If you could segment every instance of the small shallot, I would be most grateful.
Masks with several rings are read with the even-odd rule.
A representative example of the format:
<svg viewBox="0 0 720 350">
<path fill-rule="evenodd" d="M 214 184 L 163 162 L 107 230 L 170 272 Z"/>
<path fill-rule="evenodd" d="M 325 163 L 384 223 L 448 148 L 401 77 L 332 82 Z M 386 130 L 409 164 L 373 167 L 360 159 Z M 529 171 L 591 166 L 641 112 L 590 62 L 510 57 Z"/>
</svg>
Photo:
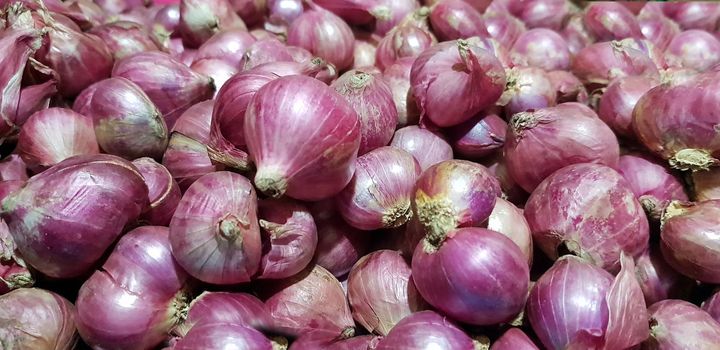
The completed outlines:
<svg viewBox="0 0 720 350">
<path fill-rule="evenodd" d="M 667 299 L 656 303 L 648 308 L 648 314 L 650 322 L 650 337 L 643 345 L 643 349 L 655 350 L 668 349 L 714 349 L 720 342 L 720 323 L 712 318 L 709 314 L 696 306 L 684 300 Z"/>
<path fill-rule="evenodd" d="M 519 35 L 517 39 L 512 46 L 510 56 L 513 63 L 518 66 L 528 66 L 541 68 L 548 71 L 555 70 L 567 70 L 570 66 L 570 52 L 565 39 L 556 32 L 545 28 L 535 28 L 527 31 Z"/>
<path fill-rule="evenodd" d="M 468 2 L 461 0 L 444 0 L 439 2 L 431 8 L 431 12 L 429 18 L 434 32 L 440 40 L 445 41 L 460 39 L 464 39 L 475 36 L 488 37 L 489 35 L 485 26 L 482 15 L 471 6 Z"/>
<path fill-rule="evenodd" d="M 288 44 L 301 47 L 333 64 L 339 70 L 344 70 L 348 68 L 352 65 L 354 36 L 350 27 L 339 17 L 331 12 L 317 6 L 310 2 L 310 8 L 292 22 L 288 31 L 287 40 Z"/>
<path fill-rule="evenodd" d="M 475 345 L 472 339 L 450 320 L 434 311 L 421 311 L 406 317 L 395 326 L 377 345 L 376 350 L 422 350 L 445 349 L 475 349 Z"/>
<path fill-rule="evenodd" d="M 181 197 L 181 192 L 179 186 L 170 173 L 165 167 L 151 158 L 144 157 L 136 159 L 132 162 L 136 167 L 143 177 L 148 188 L 149 202 L 149 208 L 141 215 L 141 220 L 145 221 L 151 225 L 164 226 L 168 226 Z"/>
<path fill-rule="evenodd" d="M 628 154 L 620 157 L 618 169 L 625 179 L 645 210 L 652 219 L 659 220 L 662 213 L 671 200 L 687 201 L 688 197 L 685 192 L 683 184 L 680 179 L 656 159 L 640 154 Z"/>
<path fill-rule="evenodd" d="M 602 95 L 598 108 L 598 116 L 617 134 L 622 137 L 630 138 L 634 136 L 634 132 L 632 126 L 632 116 L 633 110 L 639 99 L 648 91 L 655 86 L 659 85 L 659 81 L 655 78 L 642 76 L 629 76 L 616 79 L 607 87 Z"/>
<path fill-rule="evenodd" d="M 670 67 L 680 67 L 694 69 L 698 71 L 703 71 L 720 62 L 720 40 L 710 33 L 702 30 L 687 30 L 674 36 L 667 46 L 665 53 L 665 60 Z"/>
<path fill-rule="evenodd" d="M 463 123 L 447 129 L 447 133 L 453 148 L 454 152 L 457 156 L 472 160 L 477 160 L 490 155 L 504 146 L 507 127 L 507 123 L 497 113 L 491 112 L 481 112 L 481 113 Z"/>
<path fill-rule="evenodd" d="M 75 308 L 71 302 L 61 296 L 50 291 L 36 288 L 22 288 L 0 296 L 0 322 L 3 326 L 0 335 L 3 344 L 15 349 L 60 350 L 73 350 L 77 341 L 76 316 Z"/>
<path fill-rule="evenodd" d="M 222 30 L 235 28 L 246 29 L 246 26 L 242 19 L 236 14 L 228 0 L 182 0 L 179 7 L 180 13 L 180 18 L 178 26 L 178 31 L 182 37 L 185 45 L 192 48 L 197 48 L 211 37 L 217 32 Z"/>
</svg>

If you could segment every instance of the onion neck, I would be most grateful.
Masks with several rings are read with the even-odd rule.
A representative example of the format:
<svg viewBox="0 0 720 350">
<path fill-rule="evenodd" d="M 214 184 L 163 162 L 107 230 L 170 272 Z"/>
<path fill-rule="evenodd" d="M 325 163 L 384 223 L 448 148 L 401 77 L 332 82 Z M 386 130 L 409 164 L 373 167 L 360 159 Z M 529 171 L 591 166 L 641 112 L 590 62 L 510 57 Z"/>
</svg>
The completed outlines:
<svg viewBox="0 0 720 350">
<path fill-rule="evenodd" d="M 369 85 L 372 80 L 372 76 L 370 74 L 360 71 L 358 71 L 349 78 L 349 84 L 350 88 L 357 90 L 362 89 Z"/>
<path fill-rule="evenodd" d="M 418 219 L 426 231 L 426 236 L 423 241 L 425 251 L 429 253 L 436 251 L 441 245 L 449 231 L 457 228 L 457 222 L 454 210 L 452 208 L 452 203 L 446 199 L 431 198 L 421 191 L 418 191 L 416 195 L 416 206 Z"/>
<path fill-rule="evenodd" d="M 182 289 L 175 295 L 172 301 L 172 307 L 171 309 L 173 313 L 172 318 L 173 316 L 174 325 L 179 325 L 186 320 L 189 310 L 189 295 L 188 290 Z"/>
<path fill-rule="evenodd" d="M 271 238 L 275 239 L 281 237 L 286 233 L 290 231 L 285 225 L 279 224 L 260 219 L 259 222 L 260 227 L 270 233 Z"/>
<path fill-rule="evenodd" d="M 684 171 L 707 171 L 710 167 L 719 163 L 708 151 L 700 149 L 682 149 L 674 154 L 669 160 L 671 167 Z"/>
<path fill-rule="evenodd" d="M 525 131 L 531 129 L 535 127 L 539 124 L 539 117 L 533 112 L 521 112 L 513 115 L 510 121 L 510 128 L 513 133 L 516 137 L 522 137 Z"/>
<path fill-rule="evenodd" d="M 272 350 L 287 350 L 289 345 L 287 338 L 280 336 L 274 336 L 270 338 L 272 345 Z"/>
<path fill-rule="evenodd" d="M 228 241 L 233 242 L 242 243 L 242 236 L 243 228 L 246 228 L 248 225 L 238 218 L 231 214 L 229 214 L 219 222 L 219 230 L 220 236 Z"/>
<path fill-rule="evenodd" d="M 353 327 L 347 327 L 341 332 L 340 337 L 342 339 L 347 339 L 352 338 L 355 334 L 355 328 Z"/>
<path fill-rule="evenodd" d="M 25 288 L 31 287 L 34 285 L 35 281 L 30 272 L 26 271 L 24 272 L 12 275 L 6 280 L 0 278 L 10 289 Z"/>
<path fill-rule="evenodd" d="M 491 342 L 489 338 L 486 336 L 482 335 L 480 336 L 475 336 L 472 341 L 473 343 L 473 349 L 476 350 L 489 350 L 490 348 Z"/>
<path fill-rule="evenodd" d="M 278 198 L 284 195 L 288 187 L 287 179 L 277 170 L 263 168 L 259 169 L 254 179 L 255 184 L 258 190 L 259 190 L 266 195 L 273 198 Z"/>
<path fill-rule="evenodd" d="M 558 257 L 568 254 L 574 256 L 592 264 L 595 265 L 595 260 L 590 253 L 582 249 L 582 248 L 578 242 L 572 240 L 562 241 L 557 250 Z"/>
<path fill-rule="evenodd" d="M 661 224 L 661 230 L 666 222 L 675 217 L 685 214 L 687 210 L 688 206 L 680 201 L 672 200 L 667 206 L 662 213 L 660 222 Z"/>
<path fill-rule="evenodd" d="M 404 224 L 409 221 L 412 217 L 412 211 L 410 208 L 410 203 L 406 201 L 394 206 L 387 211 L 383 216 L 382 221 L 384 227 L 389 228 L 393 228 L 398 227 Z"/>
</svg>

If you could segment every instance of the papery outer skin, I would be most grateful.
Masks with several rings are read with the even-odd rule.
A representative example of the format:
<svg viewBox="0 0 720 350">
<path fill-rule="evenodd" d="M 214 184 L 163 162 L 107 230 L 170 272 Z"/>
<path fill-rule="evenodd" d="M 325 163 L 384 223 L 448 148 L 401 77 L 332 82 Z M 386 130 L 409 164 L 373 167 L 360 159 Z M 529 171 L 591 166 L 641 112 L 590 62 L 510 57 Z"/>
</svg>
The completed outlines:
<svg viewBox="0 0 720 350">
<path fill-rule="evenodd" d="M 641 29 L 637 19 L 631 11 L 621 4 L 612 2 L 599 2 L 588 5 L 584 12 L 584 20 L 585 24 L 597 41 L 602 41 L 619 40 L 631 37 L 638 38 L 643 36 Z"/>
<path fill-rule="evenodd" d="M 234 28 L 218 32 L 215 34 L 199 47 L 195 60 L 211 58 L 220 59 L 238 68 L 243 68 L 240 64 L 246 51 L 252 44 L 256 42 L 255 38 L 244 29 Z"/>
<path fill-rule="evenodd" d="M 300 272 L 306 268 L 314 256 L 318 242 L 318 232 L 312 215 L 307 207 L 300 202 L 289 199 L 266 199 L 260 201 L 258 206 L 263 244 L 263 252 L 256 278 L 261 279 L 280 279 L 290 277 Z"/>
<path fill-rule="evenodd" d="M 317 227 L 318 233 L 318 242 L 315 254 L 315 263 L 326 269 L 338 278 L 347 274 L 358 260 L 369 251 L 372 237 L 368 232 L 364 232 L 349 225 L 345 222 L 337 211 L 336 205 L 334 200 L 326 200 L 316 203 L 310 208 Z"/>
<path fill-rule="evenodd" d="M 275 80 L 260 88 L 251 102 L 246 113 L 244 129 L 249 153 L 256 166 L 255 185 L 274 197 L 284 193 L 293 198 L 303 200 L 318 200 L 331 197 L 341 191 L 350 180 L 354 171 L 354 164 L 360 141 L 360 122 L 357 114 L 344 98 L 318 80 L 304 76 L 287 76 Z M 278 138 L 279 132 L 286 135 L 292 135 L 292 139 L 286 137 Z"/>
<path fill-rule="evenodd" d="M 139 86 L 127 79 L 118 77 L 103 80 L 93 85 L 94 91 L 87 109 L 78 112 L 92 119 L 98 144 L 105 152 L 129 159 L 133 159 L 145 156 L 160 158 L 168 143 L 168 127 L 159 110 Z"/>
<path fill-rule="evenodd" d="M 706 70 L 720 61 L 720 41 L 710 33 L 702 30 L 687 30 L 674 36 L 667 46 L 665 53 L 665 59 L 670 67 L 681 67 L 693 69 L 700 71 Z"/>
<path fill-rule="evenodd" d="M 595 42 L 594 38 L 587 27 L 585 26 L 582 14 L 578 13 L 570 16 L 561 33 L 566 40 L 570 52 L 572 56 L 576 55 L 585 47 Z"/>
<path fill-rule="evenodd" d="M 574 103 L 565 103 L 555 107 L 551 107 L 514 115 L 510 121 L 504 149 L 508 171 L 514 180 L 527 192 L 532 192 L 543 180 L 556 171 L 568 165 L 582 163 L 593 163 L 606 165 L 617 169 L 619 158 L 619 144 L 612 130 L 598 118 L 595 112 L 585 106 Z"/>
<path fill-rule="evenodd" d="M 559 71 L 551 71 L 546 73 L 552 84 L 556 87 L 558 103 L 573 102 L 578 102 L 584 104 L 588 104 L 589 98 L 588 93 L 582 82 L 570 72 L 561 70 Z"/>
<path fill-rule="evenodd" d="M 315 6 L 306 11 L 292 22 L 288 30 L 287 41 L 288 45 L 298 46 L 306 49 L 316 56 L 319 56 L 331 63 L 341 72 L 352 65 L 354 36 L 350 27 L 339 17 L 331 12 Z"/>
<path fill-rule="evenodd" d="M 337 15 L 349 24 L 356 25 L 362 25 L 369 24 L 374 20 L 372 13 L 371 14 L 372 7 L 376 5 L 377 1 L 369 0 L 318 0 L 312 2 L 319 6 Z"/>
<path fill-rule="evenodd" d="M 27 180 L 5 180 L 0 182 L 0 202 L 17 190 L 23 187 Z"/>
<path fill-rule="evenodd" d="M 558 259 L 558 249 L 563 245 L 573 254 L 577 255 L 600 267 L 612 272 L 618 271 L 620 267 L 619 261 L 621 252 L 637 258 L 647 247 L 649 238 L 649 224 L 641 205 L 635 198 L 626 180 L 616 171 L 606 166 L 586 163 L 567 166 L 557 171 L 543 181 L 531 195 L 526 204 L 524 213 L 533 234 L 534 243 L 548 256 L 553 259 Z"/>
<path fill-rule="evenodd" d="M 29 180 L 24 187 L 3 200 L 3 218 L 8 224 L 23 258 L 38 271 L 55 278 L 68 278 L 77 276 L 87 271 L 121 233 L 124 225 L 136 219 L 147 204 L 147 188 L 140 174 L 131 163 L 111 155 L 74 156 L 61 162 Z"/>
<path fill-rule="evenodd" d="M 205 291 L 190 302 L 185 319 L 173 329 L 173 334 L 184 338 L 192 328 L 211 324 L 226 323 L 241 325 L 253 328 L 260 328 L 268 326 L 269 320 L 269 314 L 263 302 L 253 295 L 242 293 L 216 292 L 209 292 Z"/>
<path fill-rule="evenodd" d="M 663 256 L 670 266 L 684 275 L 706 283 L 720 283 L 720 239 L 717 222 L 720 217 L 720 200 L 712 200 L 698 203 L 683 203 L 675 201 L 671 202 L 662 217 L 661 240 L 660 246 Z"/>
<path fill-rule="evenodd" d="M 649 251 L 644 252 L 641 256 L 636 259 L 636 276 L 645 297 L 646 305 L 651 305 L 659 301 L 667 299 L 672 299 L 689 298 L 695 286 L 695 282 L 689 278 L 682 275 L 670 267 L 663 257 L 659 248 L 652 246 Z"/>
<path fill-rule="evenodd" d="M 432 6 L 429 19 L 435 33 L 441 41 L 446 41 L 466 38 L 475 36 L 488 37 L 489 35 L 484 23 L 482 15 L 469 4 L 462 0 L 443 0 Z"/>
<path fill-rule="evenodd" d="M 484 14 L 484 21 L 487 31 L 491 37 L 510 48 L 522 33 L 526 31 L 524 23 L 515 17 L 504 11 L 489 11 Z"/>
<path fill-rule="evenodd" d="M 621 258 L 621 269 L 610 288 L 606 297 L 609 313 L 604 345 L 604 349 L 627 349 L 639 344 L 648 338 L 649 334 L 648 329 L 647 309 L 641 287 L 636 277 L 635 265 L 632 258 L 622 253 Z"/>
<path fill-rule="evenodd" d="M 671 200 L 689 201 L 681 180 L 658 160 L 642 154 L 628 154 L 620 157 L 618 169 L 621 174 L 626 179 L 629 186 L 648 214 L 651 219 L 659 220 L 663 210 Z"/>
<path fill-rule="evenodd" d="M 505 84 L 505 72 L 497 58 L 490 52 L 484 50 L 464 40 L 440 43 L 429 48 L 419 55 L 413 64 L 411 72 L 411 79 L 412 91 L 416 98 L 421 111 L 421 118 L 429 118 L 432 122 L 441 127 L 446 127 L 458 124 L 470 118 L 481 110 L 490 106 L 496 102 L 501 95 Z M 458 70 L 458 65 L 464 68 Z"/>
<path fill-rule="evenodd" d="M 648 55 L 637 49 L 632 46 L 630 41 L 618 41 L 602 42 L 589 45 L 578 52 L 573 60 L 571 71 L 585 84 L 592 84 L 607 85 L 614 79 L 625 76 L 639 75 L 653 77 L 658 77 L 657 66 Z"/>
<path fill-rule="evenodd" d="M 714 30 L 718 19 L 720 16 L 720 7 L 717 3 L 700 1 L 700 2 L 675 3 L 669 4 L 658 4 L 666 16 L 675 21 L 684 29 L 693 29 Z"/>
<path fill-rule="evenodd" d="M 681 300 L 668 299 L 656 303 L 648 308 L 650 324 L 650 338 L 643 343 L 643 349 L 654 350 L 666 349 L 671 350 L 691 349 L 710 350 L 716 348 L 720 341 L 720 324 L 707 313 L 689 302 Z"/>
<path fill-rule="evenodd" d="M 143 27 L 135 23 L 127 21 L 119 21 L 96 26 L 89 33 L 93 34 L 99 37 L 102 41 L 106 43 L 115 60 L 118 60 L 130 55 L 140 52 L 146 51 L 159 50 L 157 46 L 146 32 Z"/>
<path fill-rule="evenodd" d="M 376 20 L 374 28 L 374 33 L 381 36 L 385 35 L 409 16 L 421 8 L 417 0 L 378 0 L 378 5 L 372 10 Z"/>
<path fill-rule="evenodd" d="M 275 38 L 270 38 L 268 39 L 258 40 L 247 48 L 240 63 L 240 67 L 244 70 L 249 70 L 265 63 L 286 61 L 290 62 L 295 60 L 287 45 Z"/>
<path fill-rule="evenodd" d="M 240 175 L 225 171 L 204 175 L 190 186 L 181 200 L 170 223 L 170 241 L 174 257 L 183 268 L 194 277 L 204 282 L 218 284 L 231 284 L 247 282 L 258 269 L 261 256 L 261 243 L 256 210 L 256 193 L 249 180 Z"/>
<path fill-rule="evenodd" d="M 357 158 L 354 177 L 345 189 L 337 195 L 337 202 L 338 210 L 342 216 L 351 226 L 364 230 L 371 230 L 396 227 L 404 224 L 412 216 L 411 201 L 416 179 L 420 176 L 421 170 L 418 163 L 410 153 L 394 147 L 386 146 L 376 149 Z"/>
<path fill-rule="evenodd" d="M 424 171 L 432 166 L 441 162 L 453 159 L 453 149 L 443 137 L 429 130 L 421 128 L 415 125 L 410 125 L 396 131 L 390 144 L 392 147 L 396 147 L 405 150 L 413 155 L 420 165 L 422 170 Z"/>
<path fill-rule="evenodd" d="M 720 293 L 716 292 L 708 299 L 701 304 L 702 309 L 705 311 L 717 321 L 720 319 Z"/>
<path fill-rule="evenodd" d="M 538 110 L 544 108 L 555 106 L 557 98 L 556 88 L 552 82 L 542 69 L 530 67 L 518 67 L 506 70 L 507 80 L 507 84 L 504 92 L 498 104 L 504 104 L 506 114 L 510 119 L 515 113 Z"/>
<path fill-rule="evenodd" d="M 361 70 L 350 70 L 342 75 L 330 85 L 336 92 L 343 96 L 357 113 L 360 120 L 360 126 L 361 140 L 358 155 L 362 155 L 379 147 L 386 146 L 392 138 L 397 124 L 398 113 L 394 103 L 392 92 L 389 86 L 384 80 L 380 74 L 374 75 Z"/>
<path fill-rule="evenodd" d="M 267 0 L 230 0 L 230 4 L 235 11 L 247 25 L 252 26 L 260 24 L 263 20 L 264 15 L 267 10 Z"/>
<path fill-rule="evenodd" d="M 27 166 L 23 160 L 19 155 L 15 154 L 11 154 L 3 159 L 0 163 L 0 181 L 20 180 L 24 181 L 28 180 Z"/>
<path fill-rule="evenodd" d="M 415 286 L 411 276 L 411 268 L 399 252 L 387 250 L 380 250 L 369 254 L 360 259 L 352 269 L 348 278 L 348 299 L 355 318 L 367 331 L 381 335 L 386 335 L 399 322 L 404 318 L 414 313 L 425 309 L 426 305 Z"/>
<path fill-rule="evenodd" d="M 509 328 L 502 336 L 492 343 L 490 350 L 540 350 L 525 333 L 521 329 L 517 328 Z"/>
<path fill-rule="evenodd" d="M 388 84 L 392 92 L 394 103 L 398 113 L 398 118 L 397 127 L 400 128 L 411 125 L 418 124 L 420 113 L 416 103 L 415 98 L 411 90 L 410 76 L 412 65 L 415 59 L 414 57 L 405 57 L 397 61 L 392 65 L 386 68 L 383 73 L 383 77 Z"/>
<path fill-rule="evenodd" d="M 468 336 L 449 319 L 433 311 L 421 311 L 405 318 L 396 325 L 377 345 L 376 350 L 421 350 L 444 349 L 474 349 L 474 345 L 472 339 Z"/>
<path fill-rule="evenodd" d="M 27 121 L 21 130 L 18 139 L 17 151 L 25 162 L 33 169 L 40 169 L 54 165 L 70 157 L 78 155 L 91 155 L 100 153 L 99 147 L 96 138 L 92 119 L 77 113 L 69 109 L 59 108 L 50 108 L 35 113 Z"/>
<path fill-rule="evenodd" d="M 194 71 L 212 79 L 214 86 L 218 89 L 222 88 L 226 82 L 240 71 L 239 69 L 224 60 L 213 58 L 196 60 L 190 67 Z M 213 95 L 217 96 L 217 89 Z"/>
<path fill-rule="evenodd" d="M 412 202 L 414 215 L 417 217 L 432 241 L 439 239 L 444 234 L 458 227 L 468 227 L 479 226 L 487 220 L 494 207 L 496 199 L 501 193 L 500 184 L 484 166 L 469 161 L 459 160 L 450 160 L 436 164 L 424 171 L 416 183 L 416 187 Z"/>
<path fill-rule="evenodd" d="M 17 250 L 15 242 L 6 223 L 0 219 L 0 295 L 5 294 L 17 288 L 27 288 L 31 287 L 35 284 L 35 280 L 31 272 Z M 0 182 L 1 185 L 6 182 Z"/>
<path fill-rule="evenodd" d="M 378 45 L 376 53 L 376 64 L 379 68 L 387 71 L 392 65 L 397 63 L 401 59 L 407 57 L 416 57 L 428 48 L 438 42 L 433 35 L 427 28 L 409 23 L 411 24 L 400 25 L 391 31 L 383 38 Z"/>
<path fill-rule="evenodd" d="M 123 77 L 133 82 L 145 92 L 150 99 L 157 107 L 165 119 L 168 129 L 172 129 L 178 117 L 191 106 L 212 97 L 215 89 L 212 79 L 194 71 L 165 53 L 149 51 L 129 56 L 115 63 L 112 73 L 112 77 Z"/>
<path fill-rule="evenodd" d="M 356 336 L 348 339 L 338 340 L 334 337 L 328 337 L 327 335 L 319 334 L 319 335 L 311 332 L 298 338 L 290 345 L 289 350 L 314 350 L 318 349 L 333 350 L 375 350 L 379 341 L 383 338 L 373 335 L 366 335 Z"/>
<path fill-rule="evenodd" d="M 302 0 L 268 0 L 268 13 L 267 20 L 264 24 L 265 29 L 274 33 L 287 33 L 287 29 L 292 22 L 303 13 L 304 9 Z"/>
<path fill-rule="evenodd" d="M 148 222 L 150 225 L 165 226 L 169 225 L 170 221 L 179 202 L 182 196 L 179 186 L 170 173 L 165 167 L 150 158 L 145 157 L 134 160 L 133 163 L 142 175 L 149 190 L 149 208 L 141 215 L 141 220 Z"/>
<path fill-rule="evenodd" d="M 173 346 L 172 350 L 199 350 L 222 349 L 253 350 L 273 350 L 273 344 L 267 337 L 258 331 L 242 325 L 231 323 L 220 323 L 216 324 L 207 324 L 193 328 L 185 337 L 181 339 Z"/>
<path fill-rule="evenodd" d="M 521 2 L 510 2 L 509 10 L 511 14 L 517 17 L 524 22 L 528 28 L 536 28 L 541 27 L 556 30 L 560 29 L 566 18 L 572 11 L 570 3 L 562 0 L 529 0 Z"/>
<path fill-rule="evenodd" d="M 183 39 L 183 43 L 188 47 L 193 48 L 197 48 L 211 37 L 217 32 L 226 29 L 230 29 L 237 28 L 246 30 L 247 28 L 245 24 L 232 8 L 228 0 L 182 0 L 180 3 L 180 20 L 178 26 L 178 31 Z"/>
<path fill-rule="evenodd" d="M 37 288 L 22 288 L 0 296 L 0 322 L 4 331 L 0 331 L 0 338 L 8 349 L 33 350 L 69 350 L 75 348 L 77 340 L 76 319 L 76 313 L 75 306 L 63 297 L 52 292 Z"/>
<path fill-rule="evenodd" d="M 507 124 L 495 111 L 482 112 L 465 122 L 448 129 L 446 133 L 451 141 L 453 148 L 455 154 L 466 159 L 477 160 L 490 155 L 504 145 L 507 128 Z"/>
<path fill-rule="evenodd" d="M 525 66 L 541 68 L 547 71 L 558 70 L 567 70 L 570 66 L 570 52 L 565 39 L 556 32 L 545 28 L 535 28 L 527 31 L 519 35 L 517 39 L 511 47 L 510 56 L 513 63 L 517 66 Z"/>
<path fill-rule="evenodd" d="M 351 313 L 345 294 L 338 280 L 329 272 L 321 266 L 316 265 L 291 278 L 274 283 L 261 293 L 275 326 L 284 331 L 298 336 L 311 331 L 338 337 L 353 333 L 354 322 Z"/>
<path fill-rule="evenodd" d="M 649 6 L 645 6 L 638 15 L 638 21 L 643 37 L 650 41 L 658 48 L 664 51 L 667 46 L 676 34 L 680 32 L 678 24 L 666 17 L 661 13 L 654 13 Z"/>
<path fill-rule="evenodd" d="M 186 306 L 183 293 L 189 280 L 188 276 L 173 259 L 168 238 L 169 233 L 167 228 L 158 226 L 143 226 L 128 233 L 122 237 L 100 270 L 93 273 L 80 289 L 77 300 L 78 316 L 78 329 L 84 341 L 94 348 L 135 349 L 145 349 L 152 348 L 168 338 L 169 331 L 180 321 L 182 309 Z"/>
<path fill-rule="evenodd" d="M 357 69 L 367 67 L 374 67 L 376 63 L 376 48 L 377 44 L 372 41 L 375 41 L 369 38 L 364 38 L 356 37 L 354 42 L 353 51 L 353 64 L 352 68 Z"/>
<path fill-rule="evenodd" d="M 488 219 L 487 228 L 494 231 L 501 233 L 514 242 L 520 249 L 526 257 L 529 265 L 532 265 L 533 255 L 533 251 L 532 234 L 528 223 L 523 215 L 523 211 L 506 200 L 502 198 L 497 198 L 493 209 Z"/>
<path fill-rule="evenodd" d="M 693 199 L 697 201 L 703 201 L 716 199 L 720 199 L 720 175 L 719 177 L 720 168 L 714 167 L 706 171 L 701 171 L 692 173 L 691 183 L 692 189 Z"/>
<path fill-rule="evenodd" d="M 547 349 L 566 349 L 574 343 L 579 346 L 578 341 L 583 339 L 590 343 L 587 347 L 577 348 L 601 348 L 609 317 L 608 307 L 605 299 L 613 281 L 613 276 L 607 272 L 577 257 L 571 256 L 564 256 L 540 277 L 531 290 L 527 303 L 526 314 L 535 333 Z"/>
<path fill-rule="evenodd" d="M 598 115 L 619 137 L 634 138 L 634 131 L 632 125 L 632 116 L 633 110 L 639 99 L 648 91 L 660 83 L 657 79 L 641 76 L 629 76 L 616 79 L 607 87 L 602 95 L 598 108 Z"/>
<path fill-rule="evenodd" d="M 48 81 L 43 83 L 25 87 L 20 92 L 20 98 L 14 121 L 17 126 L 22 126 L 32 114 L 48 108 L 50 103 L 50 99 L 57 94 L 57 81 L 53 80 Z"/>
</svg>

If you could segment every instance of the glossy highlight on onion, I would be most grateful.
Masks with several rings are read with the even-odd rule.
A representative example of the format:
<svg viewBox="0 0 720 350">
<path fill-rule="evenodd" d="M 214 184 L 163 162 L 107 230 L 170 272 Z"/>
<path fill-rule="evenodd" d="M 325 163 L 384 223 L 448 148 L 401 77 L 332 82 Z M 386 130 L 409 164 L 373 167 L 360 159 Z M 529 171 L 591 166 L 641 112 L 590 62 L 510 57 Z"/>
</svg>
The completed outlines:
<svg viewBox="0 0 720 350">
<path fill-rule="evenodd" d="M 564 38 L 557 33 L 551 30 L 543 28 L 532 29 L 520 34 L 512 46 L 510 53 L 511 59 L 515 65 L 524 66 L 537 67 L 548 71 L 555 70 L 567 70 L 570 66 L 570 52 Z"/>
<path fill-rule="evenodd" d="M 651 157 L 639 154 L 628 154 L 620 157 L 618 170 L 626 180 L 645 210 L 652 219 L 659 220 L 666 206 L 673 200 L 685 201 L 689 200 L 684 188 L 683 184 L 679 178 L 657 160 Z"/>
<path fill-rule="evenodd" d="M 216 292 L 203 292 L 187 305 L 187 314 L 182 322 L 173 329 L 173 334 L 183 337 L 185 337 L 192 328 L 209 324 L 228 323 L 236 324 L 254 328 L 260 328 L 267 327 L 269 322 L 269 315 L 263 302 L 253 295 L 244 293 Z"/>
<path fill-rule="evenodd" d="M 716 321 L 706 312 L 689 302 L 682 300 L 669 299 L 655 303 L 647 309 L 650 322 L 650 338 L 643 344 L 643 348 L 652 349 L 680 349 L 687 348 L 710 349 L 720 342 L 720 324 Z"/>
<path fill-rule="evenodd" d="M 475 36 L 485 37 L 489 36 L 481 14 L 472 7 L 468 2 L 461 0 L 443 0 L 432 6 L 429 18 L 434 31 L 438 36 L 440 40 L 445 41 L 468 38 Z"/>
<path fill-rule="evenodd" d="M 298 18 L 293 21 L 288 30 L 287 44 L 301 47 L 306 49 L 315 55 L 319 56 L 331 63 L 339 70 L 343 70 L 351 66 L 353 57 L 353 48 L 354 36 L 349 26 L 339 17 L 331 12 L 321 8 L 314 4 L 310 3 L 310 8 L 302 13 Z"/>
<path fill-rule="evenodd" d="M 450 320 L 433 311 L 421 311 L 405 318 L 396 325 L 387 336 L 382 339 L 377 345 L 376 350 L 428 350 L 440 348 L 443 349 L 473 349 L 474 345 L 473 340 L 468 336 Z"/>
</svg>

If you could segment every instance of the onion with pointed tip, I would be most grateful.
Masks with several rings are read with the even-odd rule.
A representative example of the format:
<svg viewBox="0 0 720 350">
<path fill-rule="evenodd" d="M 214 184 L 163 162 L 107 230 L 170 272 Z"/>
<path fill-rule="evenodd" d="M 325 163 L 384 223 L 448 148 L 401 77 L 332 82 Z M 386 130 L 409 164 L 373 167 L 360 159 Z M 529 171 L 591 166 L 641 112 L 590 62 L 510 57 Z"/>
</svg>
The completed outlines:
<svg viewBox="0 0 720 350">
<path fill-rule="evenodd" d="M 475 345 L 472 339 L 450 320 L 434 311 L 422 311 L 409 316 L 400 321 L 377 345 L 376 350 L 422 350 L 445 349 L 474 349 Z"/>
<path fill-rule="evenodd" d="M 397 61 L 392 65 L 386 68 L 383 73 L 383 77 L 388 84 L 392 92 L 394 102 L 398 115 L 397 128 L 418 124 L 420 113 L 416 103 L 415 97 L 411 90 L 411 81 L 410 81 L 412 65 L 415 59 L 414 57 L 405 57 Z"/>
<path fill-rule="evenodd" d="M 335 66 L 338 70 L 342 71 L 348 68 L 352 65 L 354 36 L 350 27 L 339 17 L 331 12 L 321 8 L 311 2 L 308 9 L 292 22 L 288 30 L 287 40 L 288 44 L 305 48 L 313 54 L 321 57 Z"/>
<path fill-rule="evenodd" d="M 193 327 L 211 324 L 228 323 L 240 325 L 253 328 L 263 328 L 269 325 L 269 315 L 263 302 L 253 295 L 244 293 L 212 292 L 205 291 L 191 301 L 187 307 L 187 314 L 180 324 L 173 329 L 173 334 L 184 338 Z"/>
<path fill-rule="evenodd" d="M 608 1 L 592 3 L 585 8 L 584 19 L 585 24 L 594 37 L 599 41 L 620 40 L 627 38 L 639 38 L 643 35 L 638 21 L 633 13 L 626 7 L 618 3 Z"/>
<path fill-rule="evenodd" d="M 657 160 L 641 154 L 628 154 L 620 157 L 618 170 L 627 181 L 630 187 L 651 219 L 659 220 L 666 206 L 673 200 L 687 201 L 688 197 L 685 192 L 683 184 L 677 176 L 671 172 Z"/>
<path fill-rule="evenodd" d="M 74 349 L 77 342 L 76 313 L 74 305 L 61 296 L 46 290 L 35 288 L 26 288 L 13 291 L 0 297 L 0 336 L 4 345 L 16 349 L 51 350 L 69 350 Z"/>
<path fill-rule="evenodd" d="M 669 299 L 655 303 L 647 309 L 650 322 L 650 337 L 643 345 L 643 349 L 655 350 L 666 349 L 713 349 L 720 341 L 720 323 L 712 318 L 708 313 L 687 301 Z"/>
<path fill-rule="evenodd" d="M 151 38 L 142 26 L 134 22 L 122 21 L 116 21 L 98 26 L 93 28 L 89 33 L 96 35 L 106 43 L 115 60 L 118 60 L 130 55 L 140 52 L 146 51 L 159 50 L 158 46 L 153 42 Z"/>
<path fill-rule="evenodd" d="M 183 39 L 183 43 L 187 46 L 192 48 L 196 48 L 200 46 L 217 32 L 227 29 L 237 28 L 246 30 L 247 28 L 244 22 L 235 12 L 228 0 L 181 0 L 179 9 L 180 11 L 180 17 L 178 27 L 178 31 Z"/>
</svg>

